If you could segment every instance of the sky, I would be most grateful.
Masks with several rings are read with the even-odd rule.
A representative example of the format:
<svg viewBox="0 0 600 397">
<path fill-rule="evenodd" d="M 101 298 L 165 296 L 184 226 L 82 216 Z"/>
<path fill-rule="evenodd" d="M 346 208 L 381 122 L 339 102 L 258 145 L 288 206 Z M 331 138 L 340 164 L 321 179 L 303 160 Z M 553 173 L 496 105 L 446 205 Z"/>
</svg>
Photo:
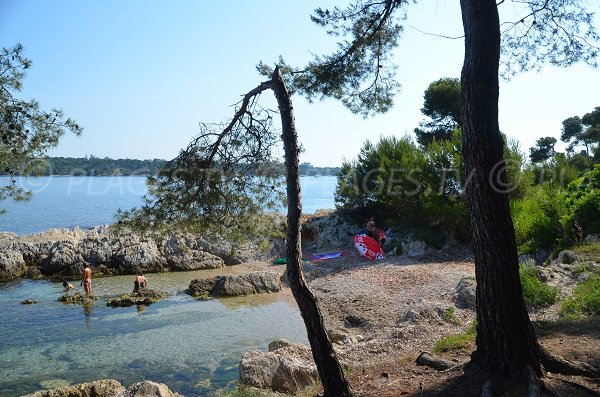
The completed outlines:
<svg viewBox="0 0 600 397">
<path fill-rule="evenodd" d="M 315 7 L 325 7 L 346 2 L 326 0 L 230 0 L 226 1 L 182 0 L 170 2 L 154 0 L 115 0 L 93 1 L 67 0 L 0 0 L 0 46 L 8 48 L 19 42 L 25 47 L 24 55 L 33 61 L 19 95 L 23 99 L 37 98 L 43 109 L 59 108 L 84 127 L 82 136 L 65 135 L 57 147 L 48 152 L 50 156 L 82 157 L 88 155 L 113 158 L 172 159 L 199 131 L 198 122 L 223 122 L 229 120 L 240 97 L 266 79 L 255 72 L 258 61 L 274 64 L 281 54 L 289 64 L 302 66 L 315 54 L 327 53 L 335 48 L 335 41 L 309 19 Z M 411 6 L 394 58 L 402 88 L 390 112 L 365 119 L 353 114 L 333 99 L 309 103 L 301 97 L 292 97 L 299 139 L 304 149 L 300 160 L 318 166 L 340 166 L 343 160 L 354 160 L 366 140 L 376 141 L 382 136 L 411 134 L 422 118 L 423 93 L 431 82 L 443 77 L 459 77 L 464 53 L 462 39 L 446 39 L 424 33 L 456 37 L 463 34 L 458 0 L 427 0 Z M 500 130 L 519 141 L 524 152 L 541 136 L 560 137 L 562 119 L 587 113 L 600 105 L 600 71 L 584 64 L 578 64 L 566 69 L 547 66 L 540 72 L 523 73 L 508 81 L 500 80 Z M 276 106 L 272 98 L 263 95 L 266 106 Z"/>
</svg>

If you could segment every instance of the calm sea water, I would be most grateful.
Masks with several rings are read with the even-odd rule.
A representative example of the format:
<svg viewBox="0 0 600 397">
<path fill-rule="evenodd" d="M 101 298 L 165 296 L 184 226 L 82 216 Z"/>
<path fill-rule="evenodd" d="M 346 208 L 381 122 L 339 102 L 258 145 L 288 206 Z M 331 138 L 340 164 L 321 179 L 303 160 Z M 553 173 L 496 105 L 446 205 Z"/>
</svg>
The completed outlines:
<svg viewBox="0 0 600 397">
<path fill-rule="evenodd" d="M 141 197 L 146 193 L 145 178 L 139 176 L 123 177 L 119 176 L 97 177 L 49 176 L 51 177 L 22 178 L 17 182 L 32 191 L 34 196 L 28 202 L 17 202 L 6 200 L 0 202 L 0 208 L 5 209 L 6 213 L 0 216 L 0 231 L 10 231 L 20 235 L 38 232 L 53 228 L 62 227 L 71 228 L 77 226 L 84 228 L 113 223 L 117 209 L 128 209 L 141 205 Z M 337 180 L 333 176 L 325 177 L 301 177 L 303 213 L 312 213 L 319 209 L 334 208 L 334 192 Z M 0 176 L 0 184 L 6 184 L 6 178 Z"/>
<path fill-rule="evenodd" d="M 115 378 L 126 386 L 145 378 L 165 383 L 172 389 L 189 397 L 214 395 L 217 389 L 233 387 L 238 377 L 238 365 L 241 354 L 254 347 L 265 351 L 269 342 L 279 337 L 307 344 L 306 331 L 296 305 L 281 293 L 251 297 L 204 301 L 198 301 L 182 293 L 194 278 L 213 276 L 228 271 L 224 269 L 147 275 L 151 286 L 171 293 L 169 297 L 140 311 L 135 308 L 108 308 L 102 299 L 87 307 L 61 304 L 56 299 L 64 292 L 59 282 L 48 280 L 18 280 L 0 283 L 0 392 L 0 396 L 17 396 L 47 387 L 78 383 L 105 378 Z M 33 191 L 33 200 L 24 203 L 0 202 L 7 213 L 0 216 L 0 230 L 26 234 L 57 227 L 88 227 L 112 223 L 117 209 L 126 209 L 140 204 L 142 195 L 146 192 L 144 177 L 59 177 L 26 178 L 19 182 Z M 322 208 L 334 208 L 333 193 L 336 181 L 335 177 L 301 177 L 304 212 L 310 213 Z M 94 279 L 94 292 L 102 298 L 132 291 L 131 275 Z M 39 300 L 38 304 L 24 305 L 19 302 L 26 299 Z"/>
<path fill-rule="evenodd" d="M 239 359 L 245 351 L 255 348 L 265 351 L 269 342 L 278 338 L 307 343 L 305 328 L 296 306 L 283 293 L 205 301 L 198 301 L 182 292 L 193 278 L 213 276 L 228 270 L 207 270 L 190 272 L 146 275 L 151 286 L 174 294 L 140 311 L 136 307 L 124 308 L 108 308 L 103 300 L 97 300 L 90 306 L 62 304 L 56 300 L 63 292 L 60 283 L 48 280 L 22 280 L 0 283 L 0 311 L 2 318 L 0 331 L 0 395 L 6 397 L 21 395 L 50 386 L 72 384 L 106 378 L 115 378 L 126 386 L 145 379 L 166 383 L 170 388 L 189 397 L 214 395 L 216 389 L 232 388 L 237 380 Z M 132 275 L 94 279 L 94 293 L 102 297 L 130 292 L 132 288 Z M 25 299 L 39 300 L 38 304 L 24 305 L 19 302 Z"/>
</svg>

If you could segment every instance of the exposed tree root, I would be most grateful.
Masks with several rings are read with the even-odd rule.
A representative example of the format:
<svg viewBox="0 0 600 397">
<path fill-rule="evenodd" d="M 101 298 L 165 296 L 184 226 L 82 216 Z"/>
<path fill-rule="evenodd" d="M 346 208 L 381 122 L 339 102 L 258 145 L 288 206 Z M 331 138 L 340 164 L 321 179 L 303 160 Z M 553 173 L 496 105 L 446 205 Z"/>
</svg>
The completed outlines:
<svg viewBox="0 0 600 397">
<path fill-rule="evenodd" d="M 546 380 L 542 378 L 542 379 L 539 380 L 540 384 L 541 387 L 544 392 L 552 397 L 564 397 L 556 390 L 555 390 L 553 386 L 549 384 Z"/>
<path fill-rule="evenodd" d="M 562 374 L 565 375 L 571 375 L 582 376 L 590 378 L 600 378 L 600 371 L 599 371 L 587 363 L 568 360 L 552 354 L 543 348 L 541 348 L 541 362 L 545 370 L 549 372 Z"/>
<path fill-rule="evenodd" d="M 536 373 L 531 366 L 528 365 L 525 369 L 526 376 L 527 382 L 527 392 L 526 397 L 540 397 L 540 383 Z"/>
<path fill-rule="evenodd" d="M 439 371 L 448 370 L 456 366 L 456 363 L 448 360 L 433 357 L 429 352 L 422 352 L 416 359 L 416 363 L 420 365 L 424 365 L 430 367 Z"/>
</svg>

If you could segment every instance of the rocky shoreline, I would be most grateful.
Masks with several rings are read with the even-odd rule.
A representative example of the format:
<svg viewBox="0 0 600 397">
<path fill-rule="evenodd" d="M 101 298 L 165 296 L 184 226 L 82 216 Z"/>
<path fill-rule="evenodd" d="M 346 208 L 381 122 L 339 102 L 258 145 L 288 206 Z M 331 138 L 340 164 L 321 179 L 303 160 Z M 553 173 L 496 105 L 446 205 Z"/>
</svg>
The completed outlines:
<svg viewBox="0 0 600 397">
<path fill-rule="evenodd" d="M 5 232 L 0 233 L 0 279 L 59 277 L 79 277 L 82 265 L 86 264 L 92 267 L 95 276 L 134 274 L 138 271 L 151 273 L 173 271 L 184 271 L 221 268 L 250 261 L 263 259 L 276 255 L 281 248 L 281 241 L 271 240 L 267 249 L 259 247 L 259 243 L 251 241 L 244 244 L 233 243 L 217 237 L 213 237 L 180 233 L 167 235 L 150 234 L 144 235 L 119 229 L 111 226 L 101 226 L 89 230 L 73 229 L 55 229 L 32 235 L 20 236 Z"/>
</svg>

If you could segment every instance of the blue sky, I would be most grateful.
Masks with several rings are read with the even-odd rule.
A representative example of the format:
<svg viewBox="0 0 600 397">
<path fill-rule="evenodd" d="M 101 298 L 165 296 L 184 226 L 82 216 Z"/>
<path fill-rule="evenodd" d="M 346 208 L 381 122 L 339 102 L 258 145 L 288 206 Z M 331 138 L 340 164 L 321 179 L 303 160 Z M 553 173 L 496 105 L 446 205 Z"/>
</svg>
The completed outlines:
<svg viewBox="0 0 600 397">
<path fill-rule="evenodd" d="M 43 108 L 59 107 L 86 129 L 81 137 L 67 136 L 49 154 L 55 156 L 78 156 L 91 155 L 116 158 L 173 158 L 198 132 L 198 122 L 221 122 L 227 120 L 241 95 L 263 81 L 254 68 L 258 61 L 275 62 L 280 54 L 291 64 L 302 65 L 315 53 L 331 51 L 335 43 L 310 21 L 309 15 L 314 8 L 334 4 L 326 0 L 180 1 L 130 0 L 79 1 L 75 0 L 0 0 L 0 46 L 9 47 L 19 42 L 25 46 L 25 55 L 33 61 L 21 97 L 39 99 Z M 420 31 L 460 37 L 462 28 L 458 1 L 439 0 L 411 6 L 395 60 L 402 89 L 391 112 L 365 120 L 352 114 L 337 102 L 328 99 L 309 104 L 300 97 L 293 97 L 300 140 L 305 150 L 300 160 L 323 166 L 337 166 L 345 159 L 354 159 L 366 138 L 375 141 L 382 135 L 409 135 L 422 119 L 420 112 L 424 91 L 431 82 L 442 77 L 460 77 L 464 41 L 444 39 L 424 34 Z M 599 70 L 580 64 L 567 69 L 546 66 L 542 73 L 523 73 L 510 81 L 500 81 L 500 127 L 509 136 L 518 139 L 525 152 L 540 136 L 560 136 L 561 123 L 565 118 L 586 113 L 600 105 Z M 272 99 L 265 97 L 265 105 L 275 106 Z"/>
</svg>

